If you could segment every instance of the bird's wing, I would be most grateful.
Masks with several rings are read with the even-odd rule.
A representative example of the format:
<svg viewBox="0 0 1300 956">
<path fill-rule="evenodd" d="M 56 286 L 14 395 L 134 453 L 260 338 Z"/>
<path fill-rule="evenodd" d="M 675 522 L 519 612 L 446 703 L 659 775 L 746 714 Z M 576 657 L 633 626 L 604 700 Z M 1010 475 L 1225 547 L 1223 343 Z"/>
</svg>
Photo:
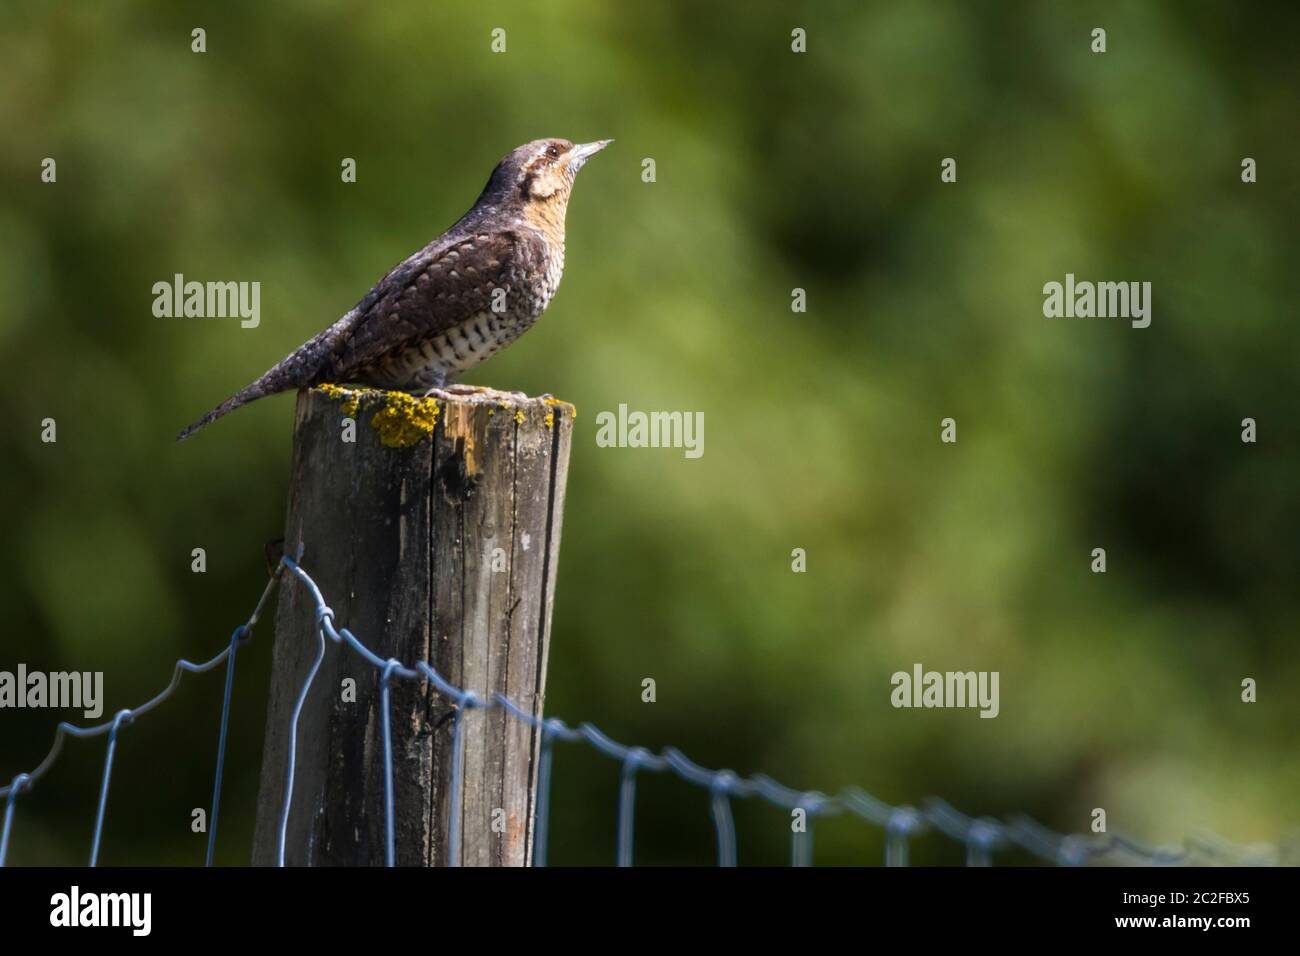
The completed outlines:
<svg viewBox="0 0 1300 956">
<path fill-rule="evenodd" d="M 456 239 L 438 241 L 400 263 L 364 297 L 354 309 L 330 330 L 332 359 L 321 372 L 341 381 L 411 346 L 454 327 L 480 313 L 492 310 L 493 289 L 505 288 L 508 295 L 523 277 L 545 268 L 545 247 L 540 237 L 526 229 L 485 233 L 470 233 Z"/>
</svg>

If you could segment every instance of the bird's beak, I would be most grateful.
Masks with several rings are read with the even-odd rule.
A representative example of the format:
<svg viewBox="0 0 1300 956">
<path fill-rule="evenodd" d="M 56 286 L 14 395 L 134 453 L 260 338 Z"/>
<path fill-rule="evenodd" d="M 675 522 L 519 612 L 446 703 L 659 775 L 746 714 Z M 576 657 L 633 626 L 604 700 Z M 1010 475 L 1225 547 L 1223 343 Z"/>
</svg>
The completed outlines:
<svg viewBox="0 0 1300 956">
<path fill-rule="evenodd" d="M 607 147 L 614 140 L 608 139 L 575 145 L 569 152 L 569 159 L 568 164 L 571 170 L 576 173 L 590 157 Z"/>
</svg>

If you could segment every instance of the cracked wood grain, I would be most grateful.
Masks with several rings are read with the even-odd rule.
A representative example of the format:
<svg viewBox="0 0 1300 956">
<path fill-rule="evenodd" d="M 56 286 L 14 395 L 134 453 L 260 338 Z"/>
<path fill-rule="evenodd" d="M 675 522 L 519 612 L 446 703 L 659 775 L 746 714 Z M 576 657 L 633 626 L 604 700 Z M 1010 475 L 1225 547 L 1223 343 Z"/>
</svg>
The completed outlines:
<svg viewBox="0 0 1300 956">
<path fill-rule="evenodd" d="M 364 408 L 356 414 L 356 442 L 343 442 L 341 402 L 315 389 L 299 393 L 285 543 L 288 554 L 303 546 L 301 565 L 319 584 L 340 628 L 346 627 L 380 657 L 428 661 L 452 683 L 486 698 L 500 692 L 541 716 L 573 411 L 565 404 L 492 392 L 443 404 L 432 436 L 409 448 L 384 447 Z M 286 847 L 288 865 L 382 865 L 384 857 L 383 759 L 377 671 L 349 649 L 327 642 L 326 655 L 303 710 Z M 525 866 L 532 847 L 538 734 L 500 711 L 473 710 L 466 715 L 460 864 L 488 866 Z M 391 692 L 397 863 L 412 866 L 447 865 L 451 776 L 451 703 L 423 682 L 394 680 Z M 290 714 L 316 648 L 312 602 L 296 579 L 286 577 L 280 596 L 253 856 L 254 865 L 274 864 L 279 810 L 283 798 Z M 344 700 L 344 681 L 355 681 L 355 701 Z M 504 568 L 494 569 L 493 550 L 504 552 Z"/>
</svg>

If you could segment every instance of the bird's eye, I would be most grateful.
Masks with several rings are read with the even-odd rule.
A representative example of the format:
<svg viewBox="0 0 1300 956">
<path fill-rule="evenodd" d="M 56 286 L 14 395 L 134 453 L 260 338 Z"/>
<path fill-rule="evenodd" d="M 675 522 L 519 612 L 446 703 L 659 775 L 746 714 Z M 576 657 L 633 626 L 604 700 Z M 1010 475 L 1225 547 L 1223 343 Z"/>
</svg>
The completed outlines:
<svg viewBox="0 0 1300 956">
<path fill-rule="evenodd" d="M 547 147 L 546 154 L 549 159 L 558 159 L 560 152 L 559 147 L 553 144 Z"/>
</svg>

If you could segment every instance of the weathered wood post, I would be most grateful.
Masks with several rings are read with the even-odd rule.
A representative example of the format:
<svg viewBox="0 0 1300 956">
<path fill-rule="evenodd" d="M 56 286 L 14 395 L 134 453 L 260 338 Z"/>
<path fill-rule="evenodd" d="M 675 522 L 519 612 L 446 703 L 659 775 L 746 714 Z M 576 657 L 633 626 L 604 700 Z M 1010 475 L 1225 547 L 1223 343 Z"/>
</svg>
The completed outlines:
<svg viewBox="0 0 1300 956">
<path fill-rule="evenodd" d="M 285 547 L 291 555 L 302 545 L 301 567 L 319 584 L 340 628 L 346 627 L 378 655 L 411 664 L 426 660 L 452 683 L 486 698 L 500 691 L 537 716 L 542 712 L 549 634 L 574 407 L 565 403 L 488 391 L 449 403 L 386 392 L 357 392 L 328 386 L 299 393 Z M 383 755 L 378 671 L 347 648 L 330 642 L 299 721 L 296 769 L 284 856 L 287 865 L 381 865 L 384 861 Z M 496 709 L 465 714 L 460 859 L 462 865 L 525 865 L 531 858 L 539 736 L 532 728 Z M 397 865 L 447 865 L 451 799 L 452 722 L 450 702 L 423 681 L 395 680 L 390 684 Z M 253 856 L 254 865 L 275 864 L 279 816 L 285 785 L 288 735 L 294 702 L 317 649 L 311 596 L 300 582 L 286 574 L 280 595 Z"/>
</svg>

